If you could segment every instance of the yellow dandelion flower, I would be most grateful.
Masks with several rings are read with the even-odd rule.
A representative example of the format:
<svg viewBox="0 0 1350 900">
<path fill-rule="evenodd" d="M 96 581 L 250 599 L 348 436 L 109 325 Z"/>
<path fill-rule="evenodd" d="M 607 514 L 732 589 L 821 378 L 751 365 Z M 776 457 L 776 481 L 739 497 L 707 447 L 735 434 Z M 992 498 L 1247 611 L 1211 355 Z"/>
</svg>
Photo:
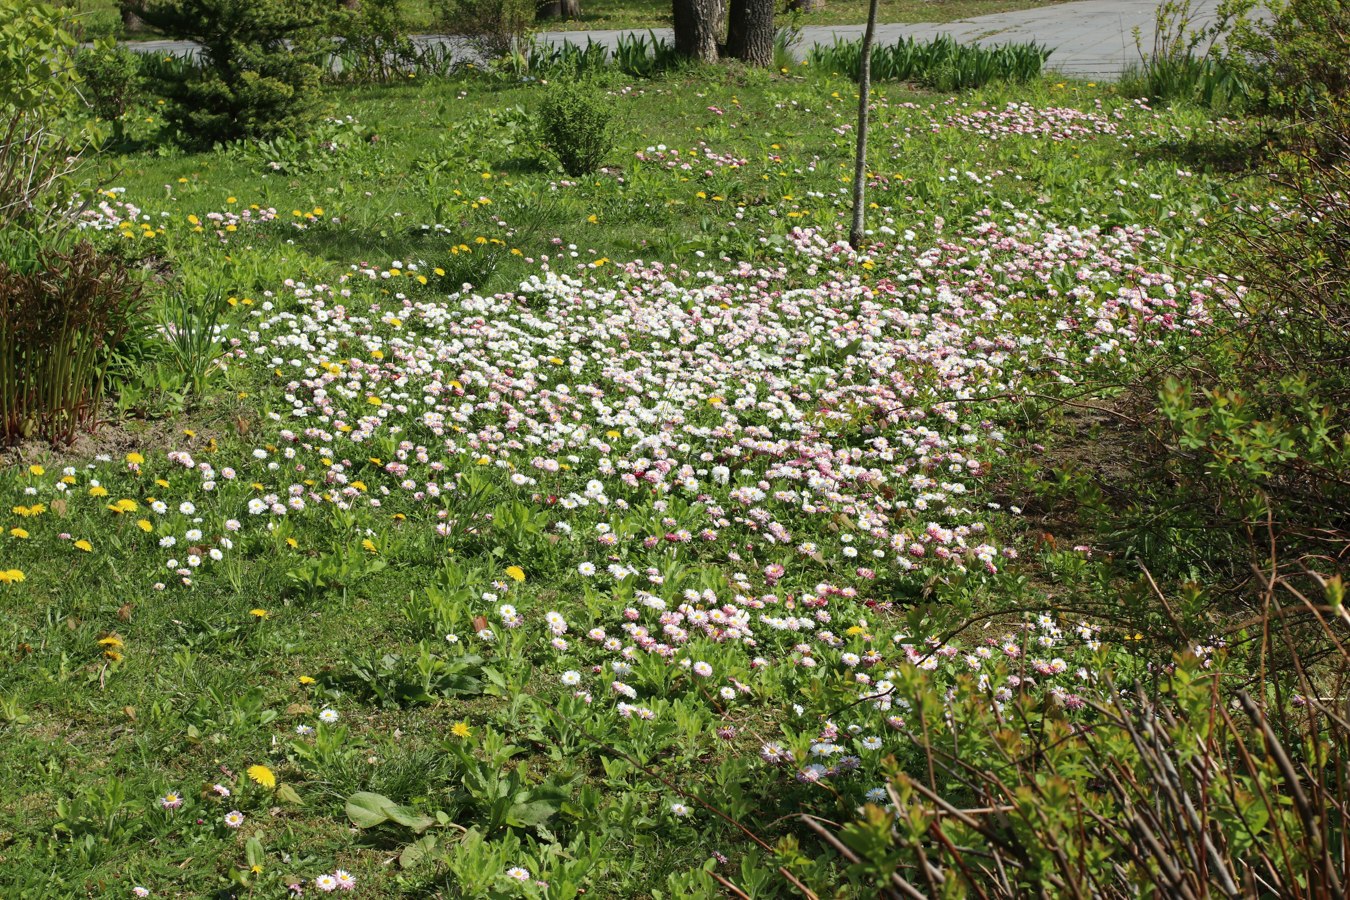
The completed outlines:
<svg viewBox="0 0 1350 900">
<path fill-rule="evenodd" d="M 144 532 L 148 533 L 153 530 L 153 525 L 147 519 L 141 519 L 136 522 L 137 527 Z"/>
<path fill-rule="evenodd" d="M 526 578 L 524 570 L 518 566 L 511 565 L 505 569 L 505 574 L 516 582 L 523 582 Z"/>
<path fill-rule="evenodd" d="M 96 642 L 98 646 L 109 647 L 121 647 L 125 645 L 123 641 L 117 634 L 109 634 Z"/>
<path fill-rule="evenodd" d="M 266 610 L 261 608 L 255 608 L 250 610 L 250 615 L 259 619 L 266 619 L 270 617 L 270 613 Z"/>
<path fill-rule="evenodd" d="M 143 455 L 137 452 L 131 452 L 125 455 L 125 460 L 128 464 L 137 465 L 143 464 L 146 461 Z"/>
<path fill-rule="evenodd" d="M 45 469 L 42 465 L 34 464 L 29 467 L 29 472 L 35 476 L 41 476 L 45 474 Z"/>
<path fill-rule="evenodd" d="M 310 676 L 304 675 L 300 676 L 298 680 L 300 684 L 305 685 L 311 685 L 316 683 L 316 680 Z"/>
<path fill-rule="evenodd" d="M 101 486 L 97 485 L 90 488 L 88 493 L 92 497 L 102 498 L 108 495 L 107 489 Z"/>
<path fill-rule="evenodd" d="M 472 734 L 472 730 L 466 721 L 458 721 L 450 729 L 452 734 L 457 737 L 463 739 L 468 739 Z"/>
<path fill-rule="evenodd" d="M 285 539 L 286 544 L 293 549 L 298 548 L 298 542 L 294 537 L 289 537 Z"/>
<path fill-rule="evenodd" d="M 10 535 L 15 538 L 20 539 L 27 539 L 30 535 L 28 531 L 20 527 L 17 526 L 10 529 Z"/>
<path fill-rule="evenodd" d="M 276 777 L 272 770 L 264 765 L 256 764 L 249 767 L 246 771 L 247 776 L 253 781 L 263 787 L 270 789 L 274 789 L 277 783 Z"/>
<path fill-rule="evenodd" d="M 372 540 L 368 539 L 364 539 L 362 542 L 362 548 L 368 552 L 374 554 L 378 553 L 378 549 Z"/>
<path fill-rule="evenodd" d="M 24 581 L 26 577 L 22 571 L 17 569 L 11 569 L 9 570 L 0 570 L 0 583 L 6 584 L 19 583 Z"/>
<path fill-rule="evenodd" d="M 92 551 L 92 545 L 89 541 L 82 539 L 75 541 L 73 546 L 78 550 L 84 552 L 88 552 Z"/>
</svg>

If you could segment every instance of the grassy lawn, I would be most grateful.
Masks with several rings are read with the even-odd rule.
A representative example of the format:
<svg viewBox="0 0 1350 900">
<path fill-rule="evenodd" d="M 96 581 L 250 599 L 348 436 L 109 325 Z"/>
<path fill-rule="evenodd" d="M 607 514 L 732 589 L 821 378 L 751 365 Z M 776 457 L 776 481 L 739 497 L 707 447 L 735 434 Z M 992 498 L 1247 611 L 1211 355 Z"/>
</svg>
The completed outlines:
<svg viewBox="0 0 1350 900">
<path fill-rule="evenodd" d="M 879 687 L 928 668 L 943 690 L 965 691 L 991 647 L 1054 689 L 1089 692 L 1108 658 L 1119 680 L 1152 664 L 1108 624 L 994 618 L 980 635 L 949 636 L 950 616 L 1031 597 L 1099 590 L 1120 576 L 1114 560 L 1046 537 L 1035 511 L 1046 444 L 1092 437 L 1100 426 L 1038 413 L 1032 397 L 1070 393 L 1077 379 L 1118 380 L 1207 329 L 1224 309 L 1202 223 L 1254 187 L 1168 156 L 1167 144 L 1213 127 L 1194 110 L 1154 110 L 1097 86 L 1049 81 L 952 97 L 879 88 L 868 191 L 873 246 L 856 258 L 842 246 L 857 94 L 851 82 L 806 68 L 788 78 L 730 68 L 603 82 L 622 128 L 603 172 L 569 179 L 538 154 L 529 125 L 541 87 L 480 78 L 330 91 L 327 120 L 297 138 L 188 155 L 157 141 L 157 108 L 136 110 L 125 147 L 97 161 L 107 187 L 90 214 L 91 234 L 153 267 L 164 291 L 221 300 L 227 363 L 186 400 L 159 389 L 150 374 L 122 392 L 116 423 L 68 451 L 20 448 L 0 473 L 0 570 L 23 573 L 0 586 L 0 896 L 26 897 L 281 896 L 351 877 L 358 897 L 721 897 L 708 868 L 759 897 L 796 896 L 778 866 L 823 896 L 867 896 L 790 816 L 803 808 L 843 822 L 914 749 L 899 733 L 909 710 L 874 700 Z M 954 17 L 1018 3 L 892 3 L 888 19 Z M 589 5 L 595 27 L 659 24 L 663 11 Z M 839 3 L 822 15 L 850 22 L 861 5 Z M 748 832 L 784 851 L 773 863 Z"/>
<path fill-rule="evenodd" d="M 574 20 L 540 23 L 541 30 L 591 30 L 668 28 L 671 24 L 671 4 L 650 0 L 591 0 L 582 4 L 582 17 Z M 1046 6 L 1063 0 L 893 0 L 880 6 L 880 21 L 890 23 L 951 22 L 975 16 Z M 821 9 L 801 16 L 801 25 L 822 25 L 865 24 L 869 5 L 863 0 L 832 0 Z M 78 6 L 87 29 L 93 34 L 120 33 L 121 25 L 116 0 L 78 0 Z M 427 0 L 411 0 L 406 6 L 410 27 L 415 32 L 435 32 L 438 14 L 436 6 Z M 149 33 L 139 37 L 152 38 L 157 36 Z"/>
</svg>

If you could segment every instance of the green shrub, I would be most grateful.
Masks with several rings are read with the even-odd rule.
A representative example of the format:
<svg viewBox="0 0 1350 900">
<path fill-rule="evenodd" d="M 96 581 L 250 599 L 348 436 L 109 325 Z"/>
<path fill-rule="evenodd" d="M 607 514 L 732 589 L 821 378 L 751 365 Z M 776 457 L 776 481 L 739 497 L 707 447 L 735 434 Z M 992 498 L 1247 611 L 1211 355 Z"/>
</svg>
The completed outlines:
<svg viewBox="0 0 1350 900">
<path fill-rule="evenodd" d="M 317 27 L 325 21 L 330 7 L 321 0 L 123 0 L 149 24 L 174 37 L 193 40 L 201 45 L 202 63 L 191 79 L 160 84 L 159 89 L 172 101 L 167 117 L 185 143 L 201 145 L 269 137 L 301 129 L 312 118 L 325 55 L 319 45 Z"/>
<path fill-rule="evenodd" d="M 440 13 L 443 26 L 449 33 L 465 37 L 472 47 L 489 60 L 500 58 L 514 51 L 521 52 L 534 22 L 536 5 L 534 0 L 440 0 Z"/>
<path fill-rule="evenodd" d="M 341 42 L 338 58 L 339 66 L 336 75 L 344 81 L 367 82 L 382 82 L 410 74 L 416 67 L 420 54 L 410 38 L 408 20 L 401 0 L 364 0 L 354 9 L 346 8 L 339 10 L 335 21 L 336 35 Z"/>
<path fill-rule="evenodd" d="M 1240 65 L 1262 94 L 1263 103 L 1268 110 L 1284 115 L 1306 114 L 1345 99 L 1350 92 L 1350 4 L 1342 0 L 1266 0 L 1267 15 L 1256 17 L 1243 16 L 1234 21 L 1225 36 L 1233 64 Z"/>
<path fill-rule="evenodd" d="M 75 68 L 82 80 L 81 89 L 84 98 L 96 116 L 108 122 L 117 122 L 141 96 L 144 85 L 139 54 L 108 41 L 101 42 L 92 49 L 80 51 L 74 57 Z"/>
<path fill-rule="evenodd" d="M 972 689 L 946 701 L 921 678 L 911 679 L 895 693 L 918 713 L 911 737 L 924 756 L 913 772 L 896 772 L 882 801 L 867 805 L 857 820 L 836 831 L 808 815 L 802 820 L 849 861 L 847 880 L 872 888 L 867 896 L 1097 897 L 1342 896 L 1350 825 L 1341 788 L 1350 773 L 1346 728 L 1339 712 L 1300 695 L 1252 697 L 1237 687 L 1244 679 L 1225 670 L 1221 653 L 1211 669 L 1193 656 L 1177 661 L 1152 689 L 1112 690 L 1099 702 L 1044 703 L 1017 692 L 1003 703 Z"/>
<path fill-rule="evenodd" d="M 79 431 L 96 424 L 109 358 L 132 330 L 143 324 L 142 288 L 119 258 L 100 253 L 85 241 L 66 253 L 43 252 L 34 271 L 22 273 L 0 260 L 0 439 L 7 443 L 32 438 L 59 443 L 69 443 Z"/>
<path fill-rule="evenodd" d="M 1235 30 L 1245 25 L 1253 0 L 1226 0 L 1217 7 L 1212 18 L 1199 19 L 1200 12 L 1191 0 L 1165 0 L 1155 10 L 1153 46 L 1145 51 L 1140 30 L 1136 28 L 1134 37 L 1140 60 L 1123 74 L 1120 87 L 1124 94 L 1165 102 L 1183 101 L 1222 111 L 1241 111 L 1249 106 L 1253 93 L 1249 67 L 1229 52 L 1228 39 Z"/>
<path fill-rule="evenodd" d="M 68 222 L 69 178 L 77 167 L 79 155 L 97 135 L 79 122 L 80 81 L 71 58 L 75 43 L 59 14 L 45 4 L 29 0 L 0 0 L 0 247 L 5 247 L 4 258 L 14 259 L 16 242 L 30 244 L 40 230 L 49 238 L 59 222 Z"/>
<path fill-rule="evenodd" d="M 598 95 L 598 88 L 585 82 L 570 82 L 551 86 L 542 102 L 536 121 L 541 143 L 558 161 L 567 174 L 575 176 L 593 173 L 598 170 L 614 145 L 613 105 L 607 98 Z"/>
</svg>

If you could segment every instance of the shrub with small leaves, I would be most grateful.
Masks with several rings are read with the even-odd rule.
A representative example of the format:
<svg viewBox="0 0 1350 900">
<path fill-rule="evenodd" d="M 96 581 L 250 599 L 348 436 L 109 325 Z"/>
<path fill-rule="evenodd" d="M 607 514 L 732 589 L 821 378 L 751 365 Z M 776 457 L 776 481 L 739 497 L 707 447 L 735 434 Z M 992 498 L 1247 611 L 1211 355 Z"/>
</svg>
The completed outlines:
<svg viewBox="0 0 1350 900">
<path fill-rule="evenodd" d="M 607 97 L 599 96 L 599 87 L 583 81 L 559 84 L 550 88 L 539 109 L 537 123 L 540 142 L 558 161 L 566 173 L 573 176 L 589 174 L 598 170 L 614 145 L 613 106 Z"/>
<path fill-rule="evenodd" d="M 93 49 L 79 51 L 74 57 L 75 67 L 82 80 L 81 92 L 97 118 L 116 123 L 139 98 L 144 85 L 139 56 L 136 52 L 118 46 L 110 40 L 97 44 Z"/>
<path fill-rule="evenodd" d="M 487 59 L 496 59 L 521 50 L 526 43 L 535 18 L 535 0 L 440 0 L 439 9 L 441 25 L 448 33 L 464 37 L 475 50 Z"/>
</svg>

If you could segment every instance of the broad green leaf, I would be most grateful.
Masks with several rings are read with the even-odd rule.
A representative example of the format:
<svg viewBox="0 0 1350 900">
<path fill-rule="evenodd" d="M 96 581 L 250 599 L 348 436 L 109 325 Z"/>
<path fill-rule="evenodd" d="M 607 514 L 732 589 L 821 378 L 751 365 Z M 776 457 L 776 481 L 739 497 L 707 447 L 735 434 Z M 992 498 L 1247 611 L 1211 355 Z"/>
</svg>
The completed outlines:
<svg viewBox="0 0 1350 900">
<path fill-rule="evenodd" d="M 396 805 L 384 796 L 368 792 L 357 792 L 350 796 L 345 803 L 345 812 L 356 827 L 364 829 L 377 826 L 392 818 L 388 810 Z"/>
</svg>

